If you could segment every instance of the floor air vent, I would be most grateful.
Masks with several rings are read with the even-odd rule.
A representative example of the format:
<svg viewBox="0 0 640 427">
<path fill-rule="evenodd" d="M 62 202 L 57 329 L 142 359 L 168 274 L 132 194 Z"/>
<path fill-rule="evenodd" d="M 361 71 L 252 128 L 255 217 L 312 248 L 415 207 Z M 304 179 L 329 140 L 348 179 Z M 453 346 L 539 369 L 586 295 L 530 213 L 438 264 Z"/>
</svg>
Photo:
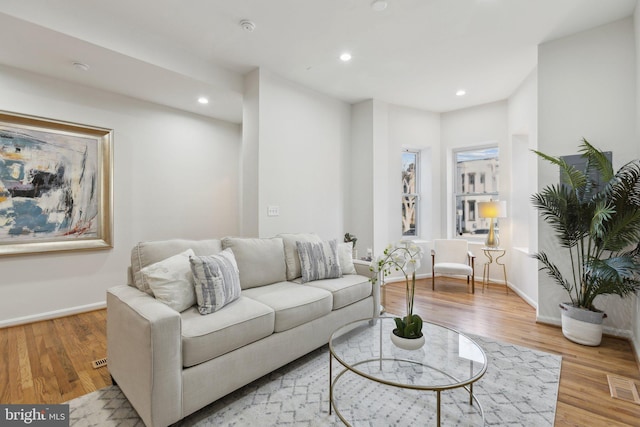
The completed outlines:
<svg viewBox="0 0 640 427">
<path fill-rule="evenodd" d="M 107 358 L 101 358 L 103 359 L 96 360 L 92 362 L 92 365 L 94 369 L 100 368 L 106 366 L 107 364 Z"/>
<path fill-rule="evenodd" d="M 626 378 L 613 375 L 609 374 L 607 375 L 611 396 L 614 398 L 629 401 L 640 405 L 640 398 L 635 384 L 633 379 Z"/>
</svg>

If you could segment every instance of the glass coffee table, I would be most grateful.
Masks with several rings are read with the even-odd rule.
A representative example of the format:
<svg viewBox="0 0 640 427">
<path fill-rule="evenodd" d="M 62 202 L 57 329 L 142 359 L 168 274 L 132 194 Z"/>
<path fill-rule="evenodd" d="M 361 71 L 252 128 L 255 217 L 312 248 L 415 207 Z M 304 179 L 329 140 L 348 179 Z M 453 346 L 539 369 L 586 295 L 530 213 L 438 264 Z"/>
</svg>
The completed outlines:
<svg viewBox="0 0 640 427">
<path fill-rule="evenodd" d="M 336 330 L 329 340 L 330 378 L 329 414 L 333 409 L 344 425 L 351 425 L 339 410 L 336 400 L 336 386 L 345 373 L 353 373 L 362 378 L 375 383 L 376 389 L 382 392 L 387 386 L 420 391 L 432 391 L 436 393 L 436 425 L 441 426 L 442 392 L 463 387 L 468 393 L 468 405 L 477 407 L 476 413 L 480 416 L 484 425 L 484 414 L 481 406 L 473 393 L 473 384 L 483 376 L 487 368 L 487 358 L 482 348 L 470 338 L 455 330 L 432 323 L 424 322 L 422 331 L 425 337 L 424 347 L 417 350 L 403 350 L 395 347 L 390 338 L 391 331 L 396 327 L 392 317 L 381 317 L 374 319 L 365 319 L 350 323 Z M 334 357 L 344 368 L 333 378 L 333 361 Z M 359 394 L 357 389 L 347 395 L 350 396 Z M 398 407 L 397 411 L 405 411 L 405 407 Z M 349 387 L 347 378 L 344 387 Z M 366 395 L 357 397 L 366 399 Z M 387 401 L 382 399 L 382 405 Z M 421 401 L 419 405 L 427 404 Z"/>
</svg>

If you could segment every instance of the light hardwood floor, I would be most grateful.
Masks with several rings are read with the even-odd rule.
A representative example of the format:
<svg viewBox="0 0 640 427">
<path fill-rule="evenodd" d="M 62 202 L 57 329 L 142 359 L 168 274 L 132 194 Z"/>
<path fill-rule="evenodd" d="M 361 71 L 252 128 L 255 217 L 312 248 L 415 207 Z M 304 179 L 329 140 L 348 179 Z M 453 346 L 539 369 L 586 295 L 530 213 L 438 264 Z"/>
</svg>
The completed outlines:
<svg viewBox="0 0 640 427">
<path fill-rule="evenodd" d="M 6 404 L 19 403 L 31 403 L 36 404 L 61 403 L 112 384 L 106 367 L 94 369 L 90 362 L 106 357 L 106 309 L 81 314 L 24 325 L 0 329 L 0 403 Z"/>
<path fill-rule="evenodd" d="M 640 406 L 611 398 L 606 375 L 610 373 L 634 379 L 637 387 L 640 387 L 640 372 L 629 341 L 605 336 L 600 347 L 588 347 L 573 343 L 564 338 L 559 327 L 535 323 L 535 310 L 511 291 L 506 294 L 504 285 L 491 284 L 483 293 L 477 282 L 474 295 L 468 293 L 466 281 L 436 277 L 436 291 L 431 291 L 431 279 L 418 281 L 414 310 L 426 320 L 439 323 L 461 331 L 475 334 L 563 356 L 555 426 L 640 426 Z M 404 282 L 385 285 L 385 308 L 390 313 L 403 313 L 405 305 L 404 298 Z"/>
<path fill-rule="evenodd" d="M 419 281 L 415 304 L 416 312 L 425 318 L 462 331 L 562 355 L 563 359 L 555 426 L 640 426 L 640 406 L 610 398 L 606 374 L 611 373 L 634 379 L 640 388 L 640 373 L 629 341 L 606 336 L 601 346 L 593 348 L 571 343 L 563 337 L 560 328 L 535 323 L 535 310 L 512 292 L 507 295 L 503 286 L 493 284 L 483 293 L 478 285 L 475 295 L 468 294 L 466 283 L 457 279 L 437 278 L 436 291 L 432 291 L 430 280 Z M 0 329 L 0 403 L 60 403 L 109 385 L 110 381 L 107 367 L 93 369 L 91 362 L 106 356 L 106 309 L 68 317 L 8 328 Z M 385 305 L 388 313 L 402 313 L 404 309 L 404 283 L 385 285 Z"/>
</svg>

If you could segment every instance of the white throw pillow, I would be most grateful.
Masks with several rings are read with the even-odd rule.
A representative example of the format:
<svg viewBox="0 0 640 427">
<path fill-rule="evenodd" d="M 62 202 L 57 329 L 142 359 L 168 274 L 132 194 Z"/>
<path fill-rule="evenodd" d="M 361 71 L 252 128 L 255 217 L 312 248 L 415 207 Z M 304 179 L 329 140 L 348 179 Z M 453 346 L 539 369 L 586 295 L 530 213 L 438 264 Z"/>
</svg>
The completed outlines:
<svg viewBox="0 0 640 427">
<path fill-rule="evenodd" d="M 357 274 L 353 260 L 353 242 L 338 243 L 338 253 L 340 266 L 342 271 L 343 275 L 352 274 Z"/>
<path fill-rule="evenodd" d="M 302 279 L 302 283 L 324 279 L 337 278 L 343 276 L 338 258 L 337 243 L 335 239 L 330 241 L 325 241 L 317 243 L 311 242 L 296 242 L 298 252 L 300 260 Z"/>
<path fill-rule="evenodd" d="M 181 253 L 150 265 L 140 270 L 144 281 L 148 284 L 156 299 L 164 303 L 175 310 L 181 312 L 196 304 L 196 297 L 193 278 L 189 261 L 189 257 L 195 255 L 193 250 L 189 249 Z"/>
<path fill-rule="evenodd" d="M 198 307 L 198 311 L 203 315 L 212 313 L 218 310 L 239 298 L 241 293 L 241 289 L 238 268 L 234 255 L 231 249 L 226 249 L 216 255 L 206 256 L 191 256 L 190 261 L 195 283 L 195 290 Z"/>
<path fill-rule="evenodd" d="M 321 242 L 322 240 L 318 235 L 310 233 L 282 233 L 277 236 L 283 239 L 287 273 L 286 280 L 293 280 L 301 276 L 301 271 L 300 260 L 297 248 L 297 241 L 308 242 Z"/>
</svg>

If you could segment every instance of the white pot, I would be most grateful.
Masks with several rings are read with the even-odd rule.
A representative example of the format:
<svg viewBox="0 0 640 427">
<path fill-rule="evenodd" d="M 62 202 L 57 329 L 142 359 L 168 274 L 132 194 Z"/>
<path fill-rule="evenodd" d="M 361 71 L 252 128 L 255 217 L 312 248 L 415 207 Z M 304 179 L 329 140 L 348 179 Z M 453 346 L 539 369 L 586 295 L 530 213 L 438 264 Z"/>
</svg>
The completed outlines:
<svg viewBox="0 0 640 427">
<path fill-rule="evenodd" d="M 424 334 L 418 338 L 410 338 L 412 339 L 400 337 L 391 332 L 390 334 L 391 340 L 396 347 L 406 350 L 416 350 L 424 346 L 425 340 Z"/>
<path fill-rule="evenodd" d="M 576 307 L 568 303 L 563 303 L 559 305 L 562 310 L 562 327 L 563 335 L 568 339 L 579 344 L 590 346 L 597 346 L 601 344 L 603 326 L 602 323 L 607 314 L 600 311 L 592 311 Z"/>
</svg>

